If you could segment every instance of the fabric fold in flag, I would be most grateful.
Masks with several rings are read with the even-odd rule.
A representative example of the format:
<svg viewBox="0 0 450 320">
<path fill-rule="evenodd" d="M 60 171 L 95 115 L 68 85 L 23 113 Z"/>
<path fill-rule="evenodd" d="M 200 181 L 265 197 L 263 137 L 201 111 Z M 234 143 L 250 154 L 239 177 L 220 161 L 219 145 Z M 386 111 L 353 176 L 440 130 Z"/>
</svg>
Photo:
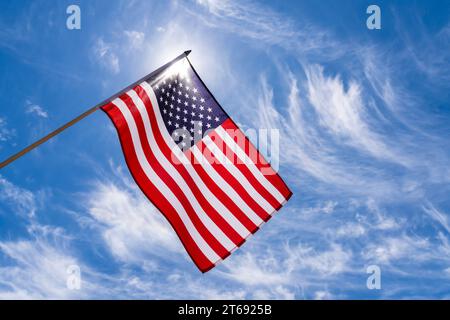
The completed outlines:
<svg viewBox="0 0 450 320">
<path fill-rule="evenodd" d="M 187 59 L 183 58 L 139 83 L 133 88 L 101 107 L 107 114 L 117 130 L 127 165 L 135 181 L 146 196 L 166 218 L 177 234 L 189 255 L 200 270 L 206 272 L 228 256 L 288 201 L 292 193 L 280 177 L 218 103 Z"/>
</svg>

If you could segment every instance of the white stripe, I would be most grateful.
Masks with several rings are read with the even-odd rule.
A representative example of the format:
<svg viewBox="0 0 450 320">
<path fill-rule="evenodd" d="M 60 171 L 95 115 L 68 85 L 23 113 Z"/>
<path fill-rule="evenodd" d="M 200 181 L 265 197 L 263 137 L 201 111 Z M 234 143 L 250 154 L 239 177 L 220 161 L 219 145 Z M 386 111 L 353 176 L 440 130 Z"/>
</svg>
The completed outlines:
<svg viewBox="0 0 450 320">
<path fill-rule="evenodd" d="M 269 193 L 273 195 L 280 204 L 286 200 L 279 190 L 265 177 L 255 164 L 234 140 L 226 131 L 223 127 L 219 126 L 216 130 L 217 133 L 228 146 L 239 158 L 244 164 L 246 164 L 249 169 L 257 179 L 265 188 Z"/>
<path fill-rule="evenodd" d="M 126 93 L 130 96 L 142 117 L 146 133 L 147 139 L 149 142 L 150 147 L 156 158 L 161 165 L 171 177 L 175 180 L 202 222 L 211 233 L 229 252 L 236 246 L 219 227 L 205 212 L 199 203 L 192 191 L 178 171 L 174 168 L 173 164 L 168 161 L 161 151 L 153 135 L 151 125 L 147 111 L 143 102 L 133 89 Z"/>
<path fill-rule="evenodd" d="M 216 209 L 244 239 L 251 233 L 249 231 L 228 209 L 215 195 L 206 185 L 202 179 L 195 170 L 189 160 L 183 152 L 178 152 L 181 150 L 175 143 L 167 131 L 160 113 L 156 97 L 151 87 L 147 82 L 142 82 L 141 86 L 146 92 L 151 101 L 159 129 L 170 149 L 174 152 L 177 159 L 186 169 L 196 184 L 205 195 L 209 201 Z M 239 205 L 239 200 L 233 198 L 232 196 L 228 195 L 233 202 L 241 209 L 256 226 L 260 225 L 263 221 L 260 217 L 253 213 L 251 209 L 247 210 Z M 221 185 L 216 181 L 219 188 L 223 189 Z"/>
<path fill-rule="evenodd" d="M 204 136 L 203 140 L 208 149 L 211 150 L 214 155 L 219 161 L 228 171 L 232 175 L 233 175 L 249 194 L 253 198 L 257 201 L 260 206 L 270 215 L 276 210 L 251 184 L 248 180 L 232 162 L 212 140 L 209 136 Z"/>
<path fill-rule="evenodd" d="M 151 166 L 148 162 L 143 151 L 136 126 L 131 113 L 125 103 L 120 98 L 116 98 L 112 103 L 117 106 L 127 122 L 132 139 L 134 149 L 140 165 L 151 183 L 157 187 L 175 209 L 195 242 L 200 249 L 211 262 L 214 263 L 221 259 L 201 236 L 177 198 L 168 187 L 153 170 Z"/>
<path fill-rule="evenodd" d="M 198 162 L 202 164 L 202 166 L 209 176 L 219 185 L 225 193 L 230 196 L 240 208 L 244 208 L 244 211 L 249 217 L 252 221 L 256 221 L 259 219 L 260 222 L 257 225 L 261 224 L 263 221 L 247 204 L 227 181 L 222 178 L 216 171 L 209 162 L 195 144 L 191 149 L 194 156 Z"/>
</svg>

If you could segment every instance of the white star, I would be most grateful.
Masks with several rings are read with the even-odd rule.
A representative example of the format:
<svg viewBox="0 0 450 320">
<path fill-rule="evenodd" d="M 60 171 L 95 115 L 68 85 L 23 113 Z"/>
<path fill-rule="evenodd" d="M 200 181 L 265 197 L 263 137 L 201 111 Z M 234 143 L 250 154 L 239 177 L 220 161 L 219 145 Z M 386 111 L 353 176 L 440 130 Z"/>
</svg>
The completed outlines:
<svg viewBox="0 0 450 320">
<path fill-rule="evenodd" d="M 196 101 L 198 99 L 194 96 L 193 95 L 192 100 Z"/>
<path fill-rule="evenodd" d="M 219 121 L 219 117 L 215 117 L 216 118 L 214 119 L 217 123 Z"/>
<path fill-rule="evenodd" d="M 177 123 L 175 123 L 175 127 L 178 128 L 179 126 L 179 124 Z"/>
<path fill-rule="evenodd" d="M 209 124 L 208 122 L 206 126 L 208 127 L 206 128 L 208 128 L 212 127 L 211 126 L 210 122 Z"/>
<path fill-rule="evenodd" d="M 163 113 L 166 114 L 167 112 L 167 110 L 165 109 L 163 109 Z"/>
<path fill-rule="evenodd" d="M 197 91 L 197 88 L 195 88 L 193 89 L 194 93 L 197 93 L 198 89 Z"/>
<path fill-rule="evenodd" d="M 168 123 L 170 127 L 172 124 L 172 123 L 169 119 Z"/>
<path fill-rule="evenodd" d="M 204 111 L 202 110 L 204 110 L 204 106 L 201 105 L 200 108 L 200 110 Z"/>
<path fill-rule="evenodd" d="M 212 108 L 208 107 L 210 108 L 207 108 L 208 113 L 209 112 L 212 112 Z"/>
<path fill-rule="evenodd" d="M 211 120 L 212 118 L 209 114 L 207 117 L 208 120 Z"/>
<path fill-rule="evenodd" d="M 199 100 L 203 103 L 206 101 L 204 100 L 206 99 L 202 98 Z"/>
<path fill-rule="evenodd" d="M 169 116 L 172 117 L 173 115 L 173 113 L 171 112 L 169 112 Z"/>
<path fill-rule="evenodd" d="M 203 114 L 200 113 L 199 116 L 199 118 L 203 119 L 204 115 L 203 117 Z"/>
<path fill-rule="evenodd" d="M 196 115 L 195 112 L 193 112 L 190 114 L 194 117 Z"/>
</svg>

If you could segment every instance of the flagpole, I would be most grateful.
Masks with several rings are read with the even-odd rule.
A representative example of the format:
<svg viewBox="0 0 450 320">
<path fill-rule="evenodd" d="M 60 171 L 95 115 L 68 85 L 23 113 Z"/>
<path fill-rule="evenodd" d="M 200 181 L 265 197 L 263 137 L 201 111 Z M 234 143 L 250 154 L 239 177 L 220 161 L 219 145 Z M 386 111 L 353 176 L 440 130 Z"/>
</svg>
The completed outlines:
<svg viewBox="0 0 450 320">
<path fill-rule="evenodd" d="M 143 81 L 155 74 L 168 67 L 172 64 L 186 57 L 190 54 L 191 50 L 187 50 L 177 57 L 171 61 L 128 86 L 124 89 L 99 103 L 65 124 L 55 130 L 47 135 L 28 146 L 0 163 L 0 170 L 24 155 L 57 135 L 66 129 L 70 127 L 93 113 L 98 110 L 102 106 L 118 97 L 127 91 L 133 88 Z"/>
</svg>

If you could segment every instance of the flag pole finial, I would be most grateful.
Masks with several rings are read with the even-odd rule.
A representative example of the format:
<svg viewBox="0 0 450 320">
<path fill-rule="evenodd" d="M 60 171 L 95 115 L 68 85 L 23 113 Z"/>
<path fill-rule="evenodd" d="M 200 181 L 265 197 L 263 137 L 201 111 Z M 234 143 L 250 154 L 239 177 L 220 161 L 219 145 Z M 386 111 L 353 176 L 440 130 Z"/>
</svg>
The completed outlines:
<svg viewBox="0 0 450 320">
<path fill-rule="evenodd" d="M 191 53 L 192 50 L 187 50 L 183 53 L 187 56 Z"/>
</svg>

